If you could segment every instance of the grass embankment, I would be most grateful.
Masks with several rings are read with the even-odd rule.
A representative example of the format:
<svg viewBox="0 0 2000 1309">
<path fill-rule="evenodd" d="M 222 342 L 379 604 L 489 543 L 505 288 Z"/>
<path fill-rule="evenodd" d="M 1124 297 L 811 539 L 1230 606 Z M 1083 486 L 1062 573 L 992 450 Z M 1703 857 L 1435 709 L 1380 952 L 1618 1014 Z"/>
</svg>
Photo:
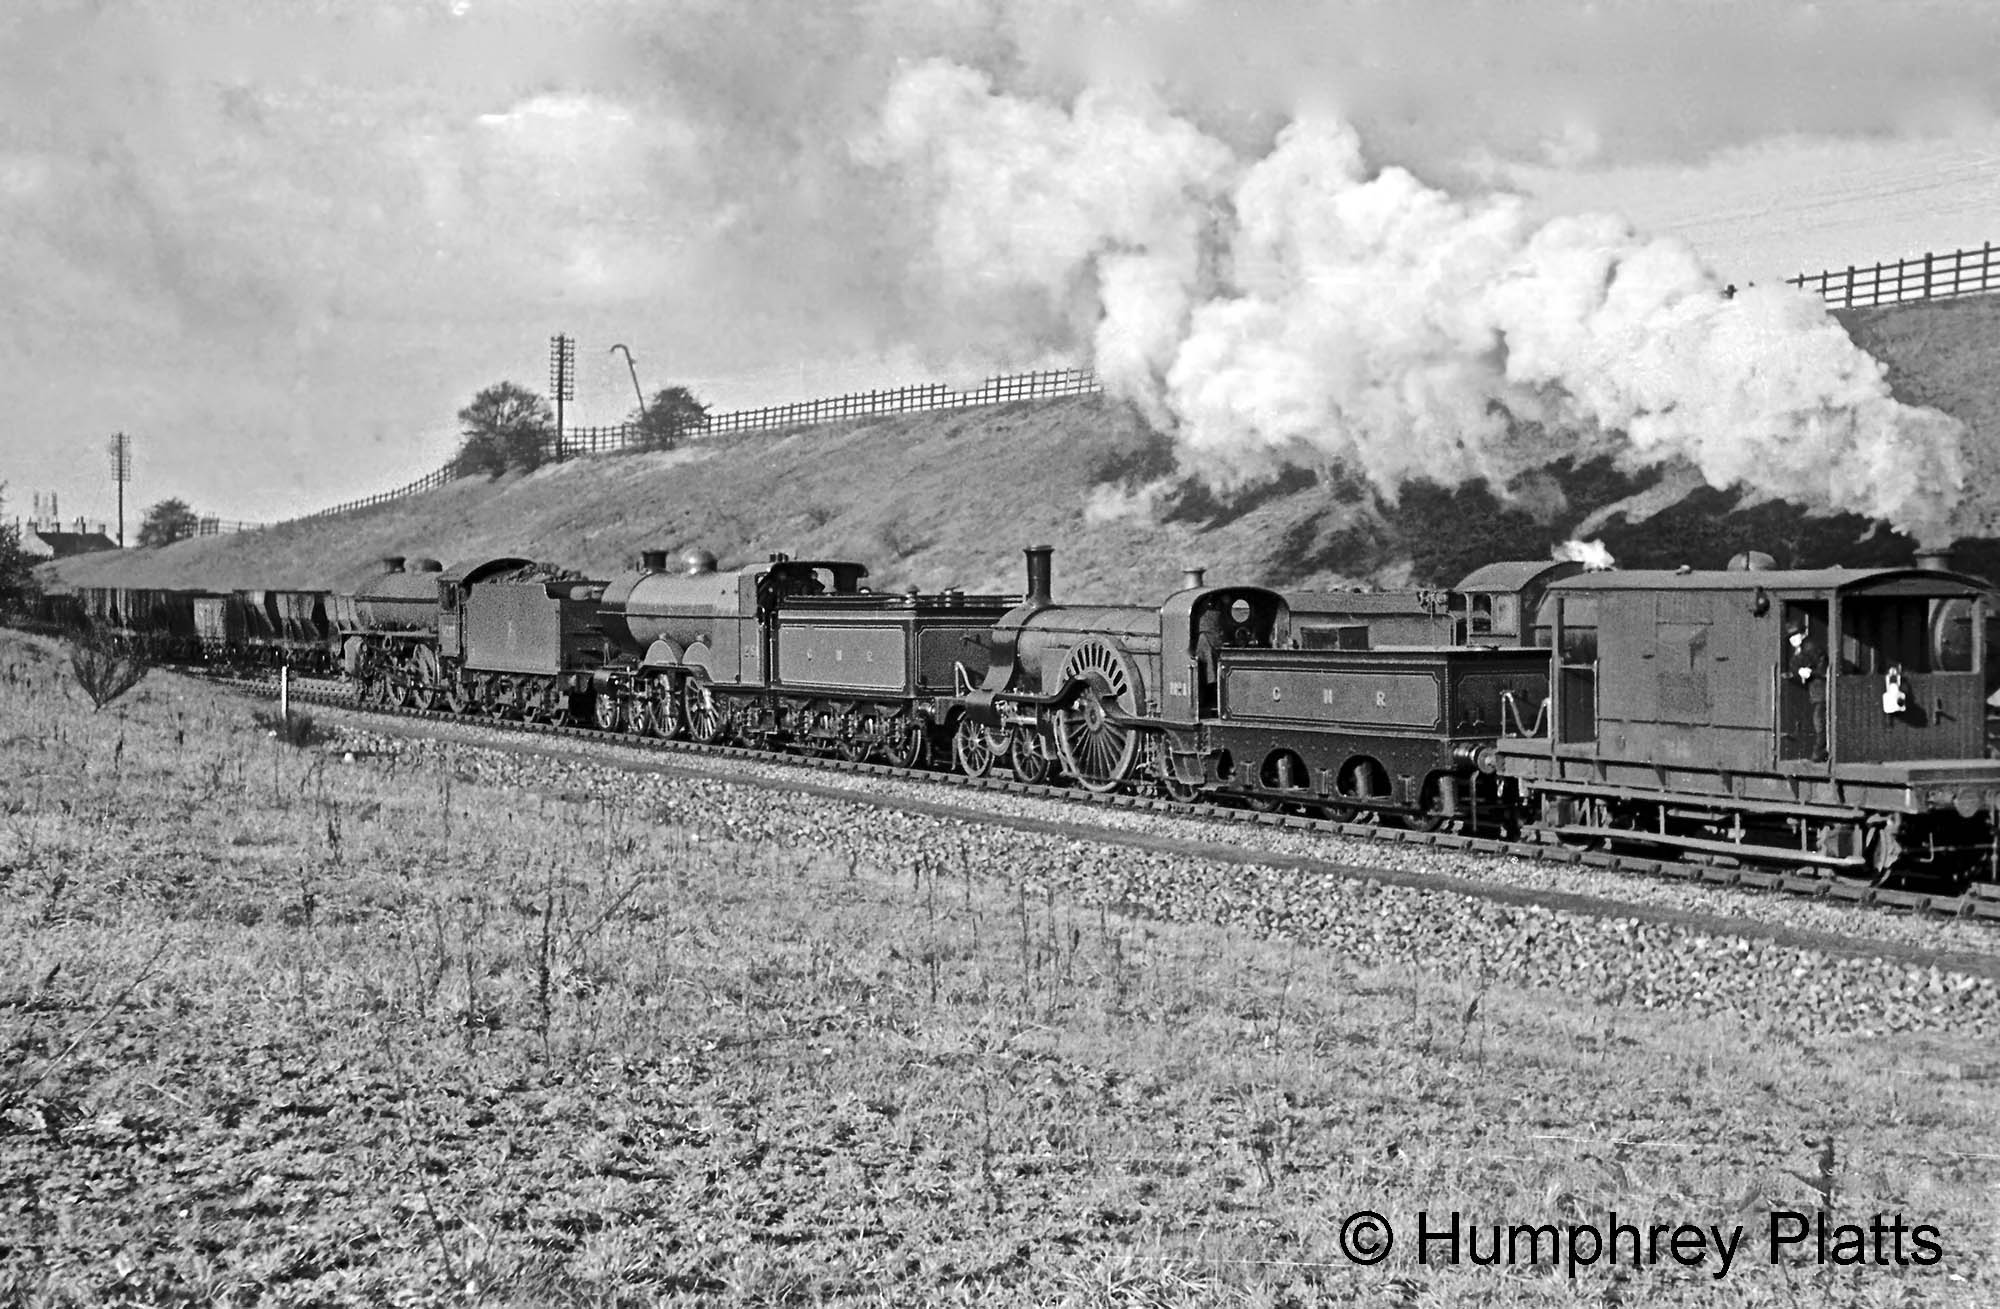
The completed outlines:
<svg viewBox="0 0 2000 1309">
<path fill-rule="evenodd" d="M 641 808 L 577 770 L 573 788 L 527 793 L 486 785 L 470 754 L 426 768 L 293 749 L 264 734 L 249 703 L 166 675 L 93 715 L 44 644 L 0 636 L 0 1002 L 0 1302 L 634 1303 L 709 1298 L 741 1303 L 1416 1304 L 1988 1304 L 1993 1298 L 1994 1097 L 1971 1043 L 1807 1042 L 1772 1027 L 1653 1014 L 1403 967 L 1361 969 L 1326 949 L 1079 908 L 1033 890 L 1039 869 L 1012 866 L 1004 833 L 968 824 L 959 843 L 921 851 L 869 836 L 865 809 L 699 781 Z M 1583 1266 L 1447 1267 L 1417 1262 L 1418 1211 L 1433 1224 L 1511 1225 L 1697 1224 L 1747 1228 L 1732 1265 Z M 1767 1258 L 1770 1209 L 1816 1210 L 1826 1191 L 1837 1223 L 1895 1214 L 1938 1227 L 1942 1264 L 1839 1267 Z M 1398 1238 L 1380 1267 L 1356 1267 L 1341 1252 L 1342 1223 L 1362 1209 L 1385 1214 Z M 721 834 L 757 812 L 807 805 L 818 825 L 789 846 Z M 1820 1137 L 1832 1138 L 1835 1172 L 1819 1175 Z"/>
<path fill-rule="evenodd" d="M 1673 511 L 1641 525 L 1590 518 L 1648 485 L 1600 463 L 1529 478 L 1507 504 L 1482 487 L 1409 486 L 1391 507 L 1349 476 L 1303 472 L 1225 503 L 1188 487 L 1162 501 L 1133 493 L 1173 474 L 1171 442 L 1146 430 L 1134 411 L 1096 396 L 912 415 L 724 438 L 672 453 L 594 457 L 495 482 L 467 478 L 422 496 L 261 532 L 65 561 L 50 572 L 54 585 L 108 584 L 220 588 L 338 585 L 385 554 L 436 556 L 448 562 L 523 552 L 603 577 L 628 566 L 641 549 L 704 546 L 732 565 L 778 552 L 864 560 L 878 586 L 1018 590 L 1023 545 L 1058 543 L 1057 596 L 1090 603 L 1157 596 L 1173 589 L 1184 565 L 1207 565 L 1211 579 L 1304 588 L 1361 579 L 1451 585 L 1475 566 L 1501 558 L 1537 558 L 1577 531 L 1604 538 L 1628 567 L 1720 566 L 1734 551 L 1761 547 L 1798 566 L 1907 562 L 1910 543 L 1850 516 L 1815 518 L 1775 501 L 1739 510 L 1734 493 L 1697 491 Z M 1855 337 L 1887 362 L 1898 395 L 1948 410 L 1973 428 L 1973 486 L 2000 476 L 2000 390 L 1987 363 L 2000 345 L 2000 296 L 1843 314 Z M 2000 573 L 2000 546 L 1966 552 L 1968 566 Z M 1981 529 L 2000 538 L 2000 518 Z"/>
</svg>

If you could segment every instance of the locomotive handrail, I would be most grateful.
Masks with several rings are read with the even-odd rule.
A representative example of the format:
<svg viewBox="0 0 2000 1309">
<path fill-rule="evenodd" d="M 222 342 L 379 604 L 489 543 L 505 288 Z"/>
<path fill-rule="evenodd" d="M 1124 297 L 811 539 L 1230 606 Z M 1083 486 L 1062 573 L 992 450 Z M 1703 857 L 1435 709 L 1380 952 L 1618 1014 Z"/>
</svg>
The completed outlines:
<svg viewBox="0 0 2000 1309">
<path fill-rule="evenodd" d="M 1551 697 L 1544 697 L 1539 704 L 1532 724 L 1524 726 L 1521 722 L 1520 712 L 1515 691 L 1503 690 L 1500 695 L 1503 717 L 1503 734 L 1525 739 L 1539 739 L 1545 736 Z M 1505 720 L 1511 720 L 1515 730 L 1507 733 Z"/>
</svg>

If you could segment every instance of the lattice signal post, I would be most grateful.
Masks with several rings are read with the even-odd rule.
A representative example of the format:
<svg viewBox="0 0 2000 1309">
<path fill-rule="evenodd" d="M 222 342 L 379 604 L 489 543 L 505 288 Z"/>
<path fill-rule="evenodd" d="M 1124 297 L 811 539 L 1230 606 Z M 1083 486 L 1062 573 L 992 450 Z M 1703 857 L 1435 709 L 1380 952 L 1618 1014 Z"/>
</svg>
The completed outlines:
<svg viewBox="0 0 2000 1309">
<path fill-rule="evenodd" d="M 550 338 L 550 388 L 556 411 L 555 457 L 559 462 L 565 457 L 564 446 L 565 403 L 574 398 L 575 343 L 573 338 L 563 333 Z"/>
<path fill-rule="evenodd" d="M 118 501 L 118 544 L 121 549 L 125 546 L 124 512 L 124 490 L 131 477 L 132 466 L 131 437 L 121 432 L 114 435 L 108 446 L 114 478 L 117 485 Z"/>
</svg>

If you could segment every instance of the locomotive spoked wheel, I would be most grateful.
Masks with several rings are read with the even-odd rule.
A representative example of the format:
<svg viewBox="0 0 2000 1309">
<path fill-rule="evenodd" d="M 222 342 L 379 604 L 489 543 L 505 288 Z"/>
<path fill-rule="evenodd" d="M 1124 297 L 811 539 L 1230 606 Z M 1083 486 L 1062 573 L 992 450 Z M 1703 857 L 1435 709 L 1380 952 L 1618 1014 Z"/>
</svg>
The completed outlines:
<svg viewBox="0 0 2000 1309">
<path fill-rule="evenodd" d="M 697 743 L 712 744 L 719 740 L 723 734 L 722 715 L 709 684 L 695 678 L 688 678 L 683 685 L 682 699 L 689 738 Z"/>
<path fill-rule="evenodd" d="M 455 678 L 443 686 L 442 697 L 445 708 L 455 714 L 465 714 L 472 703 L 463 683 Z"/>
<path fill-rule="evenodd" d="M 1053 772 L 1050 759 L 1042 752 L 1033 732 L 1016 733 L 1008 757 L 1008 763 L 1018 781 L 1030 785 L 1039 785 L 1047 781 Z"/>
<path fill-rule="evenodd" d="M 1011 748 L 1011 733 L 1004 730 L 996 731 L 985 728 L 966 715 L 960 717 L 953 739 L 953 759 L 959 771 L 969 777 L 984 777 Z"/>
<path fill-rule="evenodd" d="M 635 726 L 634 730 L 662 739 L 674 739 L 681 735 L 683 723 L 679 700 L 670 681 L 663 677 L 656 677 L 645 682 L 629 703 L 629 713 L 643 718 L 643 726 Z"/>
<path fill-rule="evenodd" d="M 914 716 L 885 715 L 882 720 L 884 735 L 879 751 L 880 758 L 892 767 L 913 768 L 922 764 L 927 754 L 928 739 L 924 721 Z"/>
<path fill-rule="evenodd" d="M 1056 714 L 1056 742 L 1065 769 L 1090 791 L 1103 792 L 1115 789 L 1131 776 L 1140 745 L 1135 731 L 1109 722 L 1110 711 L 1133 716 L 1138 710 L 1139 686 L 1137 673 L 1128 656 L 1098 640 L 1087 640 L 1073 649 L 1065 660 L 1062 673 L 1065 685 L 1080 680 L 1086 684 L 1074 701 Z"/>
<path fill-rule="evenodd" d="M 528 697 L 527 710 L 533 721 L 550 725 L 561 725 L 568 719 L 568 697 L 555 679 L 551 678 L 535 683 L 529 683 L 526 689 Z"/>
<path fill-rule="evenodd" d="M 439 664 L 436 655 L 429 646 L 420 646 L 412 656 L 410 672 L 410 703 L 419 711 L 428 711 L 434 708 L 438 700 Z"/>
<path fill-rule="evenodd" d="M 845 756 L 845 735 L 850 726 L 840 703 L 822 700 L 812 703 L 808 719 L 809 739 L 807 744 L 810 752 L 820 757 L 836 758 Z"/>
<path fill-rule="evenodd" d="M 613 732 L 618 730 L 625 715 L 623 697 L 613 690 L 603 690 L 592 695 L 591 723 L 598 731 Z"/>
<path fill-rule="evenodd" d="M 1168 741 L 1163 737 L 1157 737 L 1150 744 L 1150 770 L 1162 797 L 1178 803 L 1191 803 L 1199 797 L 1201 790 L 1200 784 L 1181 781 L 1174 770 Z"/>
</svg>

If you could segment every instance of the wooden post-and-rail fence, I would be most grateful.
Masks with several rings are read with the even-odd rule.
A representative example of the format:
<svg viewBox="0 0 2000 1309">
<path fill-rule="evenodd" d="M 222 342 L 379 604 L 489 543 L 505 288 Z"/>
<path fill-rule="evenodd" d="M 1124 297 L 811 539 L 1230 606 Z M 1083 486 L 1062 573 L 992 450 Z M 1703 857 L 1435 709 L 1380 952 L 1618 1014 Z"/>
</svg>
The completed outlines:
<svg viewBox="0 0 2000 1309">
<path fill-rule="evenodd" d="M 1991 241 L 1977 249 L 1963 249 L 1945 253 L 1929 253 L 1906 259 L 1869 266 L 1850 265 L 1843 270 L 1828 270 L 1787 279 L 1787 285 L 1814 290 L 1834 308 L 1852 308 L 1963 296 L 2000 291 L 2000 264 Z"/>
<path fill-rule="evenodd" d="M 972 390 L 957 390 L 938 384 L 848 394 L 785 405 L 708 415 L 704 423 L 686 432 L 683 439 L 700 439 L 717 435 L 801 427 L 865 417 L 962 408 L 1099 393 L 1101 387 L 1094 373 L 1083 368 L 993 377 Z M 636 424 L 567 428 L 558 449 L 552 433 L 543 455 L 550 462 L 582 456 L 641 449 L 647 435 Z M 404 486 L 327 508 L 295 521 L 324 517 L 415 495 L 444 485 L 457 475 L 456 460 Z"/>
<path fill-rule="evenodd" d="M 954 390 L 939 383 L 849 394 L 783 405 L 708 415 L 703 424 L 684 433 L 684 439 L 807 426 L 864 417 L 962 408 L 1098 393 L 1102 387 L 1091 369 L 1069 369 L 995 377 L 970 390 Z M 1832 308 L 1854 308 L 2000 292 L 2000 262 L 1990 241 L 1980 248 L 1933 253 L 1870 266 L 1856 265 L 1788 278 L 1787 285 L 1818 292 Z M 559 449 L 552 438 L 543 454 L 550 461 L 641 448 L 645 435 L 632 423 L 568 429 Z M 306 519 L 324 517 L 416 495 L 445 485 L 457 475 L 456 460 L 405 485 L 306 515 Z M 258 525 L 202 519 L 201 533 L 251 529 Z"/>
</svg>

